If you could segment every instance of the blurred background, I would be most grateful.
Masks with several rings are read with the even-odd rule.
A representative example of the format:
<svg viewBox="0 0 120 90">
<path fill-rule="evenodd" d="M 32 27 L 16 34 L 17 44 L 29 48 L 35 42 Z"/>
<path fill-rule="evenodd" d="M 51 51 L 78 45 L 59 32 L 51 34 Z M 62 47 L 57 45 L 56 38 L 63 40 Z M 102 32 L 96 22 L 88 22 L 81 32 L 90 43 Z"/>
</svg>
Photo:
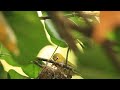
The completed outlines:
<svg viewBox="0 0 120 90">
<path fill-rule="evenodd" d="M 0 73 L 0 78 L 3 79 L 35 79 L 39 75 L 42 70 L 42 68 L 32 62 L 37 58 L 41 58 L 50 59 L 53 53 L 60 53 L 65 59 L 66 57 L 68 48 L 70 48 L 70 50 L 68 56 L 68 61 L 72 63 L 74 67 L 79 74 L 80 75 L 73 76 L 73 79 L 119 79 L 120 77 L 120 47 L 119 43 L 120 27 L 119 28 L 120 20 L 120 12 L 118 11 L 63 11 L 1 11 L 0 14 Z M 57 46 L 59 46 L 57 50 L 55 52 L 55 50 Z"/>
</svg>

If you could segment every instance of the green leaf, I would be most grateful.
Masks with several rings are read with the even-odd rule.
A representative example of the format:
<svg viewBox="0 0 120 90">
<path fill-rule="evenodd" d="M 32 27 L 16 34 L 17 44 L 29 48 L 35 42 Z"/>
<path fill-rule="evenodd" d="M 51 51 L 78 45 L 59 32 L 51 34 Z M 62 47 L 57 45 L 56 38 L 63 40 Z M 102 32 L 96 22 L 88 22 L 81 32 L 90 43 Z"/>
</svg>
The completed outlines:
<svg viewBox="0 0 120 90">
<path fill-rule="evenodd" d="M 79 26 L 84 28 L 85 27 L 86 29 L 87 24 L 86 23 L 82 17 L 74 16 L 75 17 L 70 17 L 69 20 L 73 21 L 75 24 Z"/>
<path fill-rule="evenodd" d="M 120 42 L 120 37 L 119 39 L 120 33 L 120 27 L 116 27 L 115 34 L 115 38 L 118 42 L 119 44 Z"/>
<path fill-rule="evenodd" d="M 80 66 L 80 68 L 81 76 L 86 79 L 120 79 L 120 74 L 112 72 L 107 72 L 101 69 L 99 69 L 91 67 L 84 66 Z"/>
<path fill-rule="evenodd" d="M 6 18 L 13 30 L 15 34 L 17 39 L 18 45 L 20 51 L 20 55 L 18 56 L 13 55 L 15 54 L 10 53 L 10 56 L 4 56 L 4 60 L 5 60 L 10 64 L 15 66 L 19 66 L 22 67 L 23 70 L 29 77 L 34 78 L 38 75 L 38 73 L 40 70 L 41 69 L 36 66 L 30 63 L 36 58 L 36 57 L 39 51 L 40 50 L 45 46 L 49 44 L 50 44 L 47 39 L 46 36 L 42 23 L 40 21 L 36 11 L 6 11 L 8 12 L 4 12 L 4 14 Z M 12 76 L 13 76 L 13 73 L 9 74 Z M 17 77 L 11 77 L 14 78 L 19 78 Z"/>
<path fill-rule="evenodd" d="M 0 79 L 7 79 L 7 73 L 4 69 L 2 64 L 1 63 L 0 61 Z"/>
<path fill-rule="evenodd" d="M 57 30 L 51 20 L 45 20 L 45 27 L 49 35 L 50 35 L 51 41 L 57 45 L 61 46 L 62 47 L 67 47 L 67 45 L 65 41 L 61 38 L 57 32 Z"/>
<path fill-rule="evenodd" d="M 14 70 L 10 69 L 12 70 L 9 70 L 8 75 L 9 79 L 31 79 L 29 77 L 23 76 L 18 73 Z"/>
<path fill-rule="evenodd" d="M 89 40 L 89 38 L 84 36 L 82 33 L 75 30 L 72 30 L 71 33 L 74 38 L 79 40 L 84 44 L 84 48 L 90 48 L 92 46 L 92 42 L 90 38 Z M 83 27 L 81 28 L 86 28 L 87 26 L 87 25 L 83 19 L 83 18 L 76 16 L 72 17 L 70 17 L 69 20 L 70 20 L 78 26 Z"/>
<path fill-rule="evenodd" d="M 80 66 L 79 69 L 83 78 L 120 78 L 120 74 L 119 73 L 116 69 L 112 63 L 109 59 L 104 50 L 100 47 L 96 45 L 93 46 L 93 47 L 86 50 L 84 50 L 84 54 L 82 54 L 80 53 L 78 57 L 78 63 L 76 63 Z"/>
<path fill-rule="evenodd" d="M 120 35 L 120 27 L 116 27 L 114 31 L 116 32 L 112 32 L 114 41 L 117 42 L 116 46 L 112 48 L 114 48 L 120 55 L 120 37 L 119 39 Z"/>
<path fill-rule="evenodd" d="M 37 12 L 33 11 L 7 11 L 9 12 L 4 12 L 4 14 L 9 23 L 13 30 L 17 38 L 19 50 L 20 50 L 20 55 L 18 56 L 16 56 L 12 54 L 12 56 L 16 62 L 20 64 L 21 65 L 26 65 L 31 63 L 37 55 L 40 49 L 44 46 L 48 44 L 49 44 L 49 43 L 46 37 L 42 23 L 41 23 L 37 14 Z"/>
<path fill-rule="evenodd" d="M 19 65 L 13 58 L 9 51 L 2 45 L 0 45 L 1 46 L 0 53 L 1 51 L 0 55 L 0 59 L 6 60 L 8 64 L 9 63 L 11 65 L 15 66 L 19 66 Z"/>
<path fill-rule="evenodd" d="M 22 67 L 23 68 L 23 72 L 29 76 L 31 78 L 37 78 L 37 77 L 39 74 L 41 70 L 41 68 L 34 64 L 30 64 Z"/>
</svg>

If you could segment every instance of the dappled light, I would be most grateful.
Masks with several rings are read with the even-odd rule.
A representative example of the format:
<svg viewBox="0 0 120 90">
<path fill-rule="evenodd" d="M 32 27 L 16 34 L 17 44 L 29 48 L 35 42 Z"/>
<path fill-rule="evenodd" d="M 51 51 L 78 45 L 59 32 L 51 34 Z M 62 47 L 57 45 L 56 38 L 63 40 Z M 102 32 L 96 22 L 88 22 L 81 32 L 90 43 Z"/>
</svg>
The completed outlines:
<svg viewBox="0 0 120 90">
<path fill-rule="evenodd" d="M 120 11 L 0 11 L 0 79 L 120 79 L 120 37 L 119 39 L 120 33 Z"/>
</svg>

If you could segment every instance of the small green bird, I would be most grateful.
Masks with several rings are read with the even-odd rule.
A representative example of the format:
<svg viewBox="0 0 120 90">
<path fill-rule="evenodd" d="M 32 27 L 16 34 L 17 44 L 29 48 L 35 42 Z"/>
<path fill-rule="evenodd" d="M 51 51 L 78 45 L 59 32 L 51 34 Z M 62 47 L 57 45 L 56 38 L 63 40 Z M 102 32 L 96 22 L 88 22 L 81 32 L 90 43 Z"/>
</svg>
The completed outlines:
<svg viewBox="0 0 120 90">
<path fill-rule="evenodd" d="M 53 60 L 59 63 L 64 64 L 66 63 L 66 59 L 59 53 L 55 53 L 53 56 Z M 78 68 L 70 62 L 68 61 L 67 65 L 73 68 L 73 75 L 78 74 L 76 75 L 80 75 L 77 71 L 76 69 Z"/>
<path fill-rule="evenodd" d="M 66 63 L 66 59 L 59 53 L 55 53 L 53 56 L 53 60 L 59 63 L 64 64 Z M 76 66 L 74 65 L 70 62 L 68 61 L 67 65 L 72 67 Z"/>
</svg>

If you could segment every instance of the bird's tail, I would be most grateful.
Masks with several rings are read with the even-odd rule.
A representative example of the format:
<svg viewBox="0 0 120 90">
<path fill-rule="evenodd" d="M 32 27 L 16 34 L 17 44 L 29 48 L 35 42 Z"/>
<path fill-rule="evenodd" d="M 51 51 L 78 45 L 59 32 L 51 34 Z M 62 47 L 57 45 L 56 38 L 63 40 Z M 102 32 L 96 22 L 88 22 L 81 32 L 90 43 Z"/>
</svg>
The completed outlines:
<svg viewBox="0 0 120 90">
<path fill-rule="evenodd" d="M 70 62 L 68 62 L 68 66 L 72 67 L 73 76 L 74 75 L 78 75 L 82 76 L 80 75 L 80 71 L 79 69 L 78 71 L 79 67 L 75 65 Z"/>
</svg>

